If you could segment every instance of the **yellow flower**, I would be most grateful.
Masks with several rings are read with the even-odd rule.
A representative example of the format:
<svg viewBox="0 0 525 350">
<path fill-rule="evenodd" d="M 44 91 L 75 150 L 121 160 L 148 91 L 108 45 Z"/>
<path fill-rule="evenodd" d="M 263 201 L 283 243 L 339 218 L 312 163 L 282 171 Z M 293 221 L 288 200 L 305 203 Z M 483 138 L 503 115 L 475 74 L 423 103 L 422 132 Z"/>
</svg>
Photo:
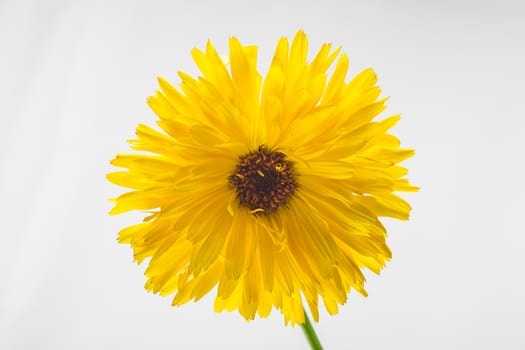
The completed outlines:
<svg viewBox="0 0 525 350">
<path fill-rule="evenodd" d="M 262 79 L 256 68 L 257 47 L 242 45 L 235 37 L 229 40 L 229 62 L 225 63 L 209 41 L 205 51 L 193 49 L 192 56 L 203 75 L 195 79 L 181 72 L 180 90 L 159 77 L 160 90 L 147 102 L 158 116 L 159 131 L 142 124 L 136 130 L 137 139 L 130 141 L 133 149 L 149 152 L 145 154 L 118 155 L 111 163 L 126 170 L 107 174 L 111 182 L 132 189 L 116 199 L 111 214 L 118 214 L 132 210 L 149 210 L 143 222 L 123 229 L 118 236 L 119 242 L 131 244 L 138 264 L 148 259 L 146 289 L 164 296 L 174 294 L 172 305 L 179 306 L 191 300 L 197 301 L 216 287 L 215 311 L 237 310 L 249 321 L 257 314 L 266 318 L 274 307 L 283 314 L 285 323 L 300 324 L 304 323 L 303 300 L 307 302 L 314 319 L 319 319 L 318 304 L 320 296 L 329 314 L 338 313 L 338 305 L 344 304 L 351 288 L 365 296 L 363 268 L 378 273 L 392 255 L 385 241 L 386 231 L 377 216 L 407 219 L 411 207 L 393 192 L 418 190 L 404 178 L 408 171 L 397 164 L 413 155 L 413 150 L 400 148 L 398 139 L 386 132 L 398 121 L 399 115 L 376 121 L 371 121 L 386 108 L 372 69 L 366 69 L 349 82 L 345 82 L 349 62 L 347 56 L 325 43 L 311 62 L 307 61 L 307 36 L 299 30 L 290 46 L 286 38 L 280 39 L 266 77 Z M 331 77 L 326 72 L 338 58 Z"/>
</svg>

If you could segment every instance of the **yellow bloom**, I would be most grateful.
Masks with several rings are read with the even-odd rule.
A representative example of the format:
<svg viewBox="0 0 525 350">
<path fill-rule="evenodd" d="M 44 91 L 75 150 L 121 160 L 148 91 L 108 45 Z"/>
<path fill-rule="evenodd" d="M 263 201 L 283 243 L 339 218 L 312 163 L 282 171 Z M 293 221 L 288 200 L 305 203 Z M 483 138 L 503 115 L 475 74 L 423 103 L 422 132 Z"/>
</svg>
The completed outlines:
<svg viewBox="0 0 525 350">
<path fill-rule="evenodd" d="M 303 300 L 307 302 L 314 319 L 318 320 L 319 296 L 330 314 L 338 313 L 338 305 L 344 304 L 352 288 L 365 296 L 363 267 L 378 273 L 392 255 L 385 241 L 386 231 L 377 216 L 407 219 L 411 206 L 392 192 L 418 190 L 404 178 L 408 170 L 396 164 L 413 155 L 413 150 L 400 148 L 398 139 L 386 132 L 398 121 L 399 115 L 372 122 L 385 108 L 373 69 L 366 69 L 349 82 L 345 82 L 349 62 L 347 56 L 325 43 L 311 62 L 307 61 L 307 36 L 299 30 L 290 46 L 286 38 L 280 39 L 266 77 L 262 79 L 256 68 L 257 47 L 242 45 L 235 37 L 229 40 L 229 63 L 224 63 L 210 42 L 204 52 L 196 48 L 191 53 L 202 74 L 197 80 L 181 72 L 180 90 L 159 77 L 160 90 L 147 102 L 158 116 L 159 131 L 142 124 L 136 129 L 137 139 L 130 141 L 133 149 L 150 153 L 146 154 L 118 155 L 111 163 L 126 170 L 107 174 L 110 182 L 133 189 L 116 199 L 111 215 L 133 210 L 146 210 L 150 212 L 143 222 L 123 229 L 119 234 L 119 242 L 131 244 L 138 264 L 148 259 L 146 289 L 161 295 L 174 295 L 173 305 L 181 305 L 191 300 L 198 300 L 216 287 L 215 311 L 237 310 L 249 321 L 257 314 L 265 318 L 274 307 L 280 310 L 287 325 L 304 323 Z M 333 73 L 328 77 L 327 70 L 338 57 Z"/>
</svg>

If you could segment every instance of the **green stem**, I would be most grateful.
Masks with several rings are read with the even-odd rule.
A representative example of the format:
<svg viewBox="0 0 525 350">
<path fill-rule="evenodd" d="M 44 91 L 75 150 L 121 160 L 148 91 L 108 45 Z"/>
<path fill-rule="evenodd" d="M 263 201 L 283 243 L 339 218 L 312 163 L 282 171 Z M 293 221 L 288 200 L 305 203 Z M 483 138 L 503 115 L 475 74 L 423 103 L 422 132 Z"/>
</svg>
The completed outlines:
<svg viewBox="0 0 525 350">
<path fill-rule="evenodd" d="M 312 350 L 321 350 L 323 349 L 318 337 L 317 336 L 311 322 L 310 321 L 306 312 L 304 313 L 305 321 L 301 326 L 310 345 Z"/>
</svg>

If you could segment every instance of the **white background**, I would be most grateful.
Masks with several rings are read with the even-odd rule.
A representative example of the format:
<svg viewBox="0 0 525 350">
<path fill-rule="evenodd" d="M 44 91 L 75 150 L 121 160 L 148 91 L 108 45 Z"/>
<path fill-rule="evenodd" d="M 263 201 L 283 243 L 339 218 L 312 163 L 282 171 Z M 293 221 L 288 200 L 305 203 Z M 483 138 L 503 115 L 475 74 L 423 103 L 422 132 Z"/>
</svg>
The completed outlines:
<svg viewBox="0 0 525 350">
<path fill-rule="evenodd" d="M 394 257 L 380 277 L 368 273 L 368 299 L 354 293 L 336 318 L 323 313 L 316 328 L 326 349 L 525 349 L 524 224 L 524 162 L 525 10 L 520 1 L 257 1 L 32 1 L 0 1 L 0 349 L 201 349 L 205 348 L 300 349 L 308 348 L 300 328 L 283 327 L 282 316 L 276 311 L 268 318 L 247 323 L 236 313 L 214 314 L 212 297 L 174 309 L 170 305 L 171 300 L 144 292 L 143 268 L 132 263 L 131 248 L 116 243 L 116 231 L 139 220 L 139 214 L 110 217 L 108 199 L 124 191 L 104 180 L 114 154 L 128 150 L 125 140 L 133 137 L 138 122 L 153 124 L 155 117 L 144 102 L 157 88 L 156 76 L 161 75 L 177 85 L 177 70 L 197 73 L 188 53 L 195 46 L 203 48 L 208 38 L 225 54 L 229 37 L 236 34 L 243 43 L 260 46 L 259 68 L 264 74 L 279 36 L 292 36 L 301 27 L 309 36 L 312 53 L 326 40 L 342 46 L 350 56 L 353 75 L 370 65 L 377 71 L 385 96 L 390 94 L 389 113 L 402 113 L 402 121 L 394 130 L 405 146 L 416 148 L 417 156 L 406 162 L 412 182 L 422 187 L 420 193 L 405 195 L 414 207 L 411 222 L 386 221 Z"/>
</svg>

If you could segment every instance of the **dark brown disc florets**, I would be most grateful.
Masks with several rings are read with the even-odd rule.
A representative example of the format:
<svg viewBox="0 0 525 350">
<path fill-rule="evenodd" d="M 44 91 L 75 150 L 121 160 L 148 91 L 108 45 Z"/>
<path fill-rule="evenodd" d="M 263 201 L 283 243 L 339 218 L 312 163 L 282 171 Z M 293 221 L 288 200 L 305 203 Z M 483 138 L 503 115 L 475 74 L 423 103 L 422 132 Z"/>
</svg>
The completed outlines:
<svg viewBox="0 0 525 350">
<path fill-rule="evenodd" d="M 261 145 L 257 150 L 239 157 L 239 162 L 233 174 L 227 178 L 231 185 L 235 186 L 238 200 L 240 204 L 248 208 L 254 213 L 263 212 L 266 214 L 274 213 L 280 206 L 284 205 L 289 197 L 294 194 L 297 187 L 297 183 L 295 179 L 292 163 L 286 160 L 286 155 L 280 152 L 269 150 L 265 145 Z"/>
</svg>

